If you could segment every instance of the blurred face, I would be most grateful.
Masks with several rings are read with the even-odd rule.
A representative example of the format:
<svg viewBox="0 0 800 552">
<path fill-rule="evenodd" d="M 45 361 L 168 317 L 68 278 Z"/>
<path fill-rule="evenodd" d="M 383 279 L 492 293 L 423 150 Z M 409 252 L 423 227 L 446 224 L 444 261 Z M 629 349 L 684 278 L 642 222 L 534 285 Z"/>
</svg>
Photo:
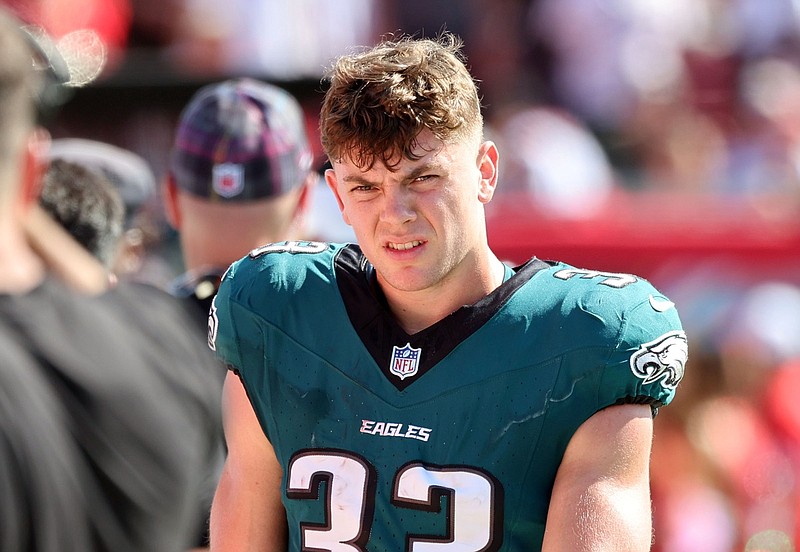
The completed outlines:
<svg viewBox="0 0 800 552">
<path fill-rule="evenodd" d="M 492 142 L 445 144 L 426 131 L 419 136 L 416 153 L 422 156 L 417 160 L 403 159 L 392 171 L 378 161 L 370 170 L 362 170 L 348 160 L 336 161 L 326 175 L 326 179 L 338 200 L 345 222 L 351 226 L 364 253 L 376 269 L 379 281 L 386 293 L 437 290 L 449 285 L 467 285 L 484 268 L 488 252 L 483 206 L 491 200 L 496 182 L 497 150 Z"/>
</svg>

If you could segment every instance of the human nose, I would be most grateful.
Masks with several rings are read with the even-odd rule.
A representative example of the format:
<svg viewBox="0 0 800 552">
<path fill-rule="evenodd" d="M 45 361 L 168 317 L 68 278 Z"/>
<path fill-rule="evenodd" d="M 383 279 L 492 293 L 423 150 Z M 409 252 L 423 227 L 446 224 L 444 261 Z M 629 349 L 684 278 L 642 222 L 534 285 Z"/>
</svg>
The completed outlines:
<svg viewBox="0 0 800 552">
<path fill-rule="evenodd" d="M 395 224 L 401 224 L 412 221 L 416 215 L 414 207 L 413 195 L 406 189 L 401 188 L 399 189 L 390 189 L 385 191 L 384 198 L 384 203 L 381 215 L 381 219 L 385 222 Z"/>
</svg>

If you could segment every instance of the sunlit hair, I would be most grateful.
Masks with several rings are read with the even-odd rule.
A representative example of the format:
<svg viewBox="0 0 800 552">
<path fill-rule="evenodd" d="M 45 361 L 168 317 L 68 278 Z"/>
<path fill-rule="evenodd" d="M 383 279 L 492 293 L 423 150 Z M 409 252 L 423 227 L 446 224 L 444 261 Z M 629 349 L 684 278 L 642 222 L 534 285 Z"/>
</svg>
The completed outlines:
<svg viewBox="0 0 800 552">
<path fill-rule="evenodd" d="M 444 143 L 467 140 L 480 140 L 483 126 L 480 102 L 476 82 L 468 71 L 461 50 L 463 41 L 449 33 L 444 33 L 436 39 L 416 39 L 409 37 L 385 41 L 367 51 L 339 57 L 328 75 L 330 84 L 323 102 L 320 120 L 322 145 L 330 160 L 348 159 L 360 168 L 369 169 L 378 161 L 392 169 L 404 158 L 414 160 L 420 157 L 415 151 L 419 133 L 426 129 Z"/>
<path fill-rule="evenodd" d="M 119 192 L 102 172 L 93 170 L 82 164 L 59 158 L 52 159 L 42 180 L 39 203 L 69 234 L 107 268 L 112 268 L 123 232 L 125 213 L 125 206 Z"/>
</svg>

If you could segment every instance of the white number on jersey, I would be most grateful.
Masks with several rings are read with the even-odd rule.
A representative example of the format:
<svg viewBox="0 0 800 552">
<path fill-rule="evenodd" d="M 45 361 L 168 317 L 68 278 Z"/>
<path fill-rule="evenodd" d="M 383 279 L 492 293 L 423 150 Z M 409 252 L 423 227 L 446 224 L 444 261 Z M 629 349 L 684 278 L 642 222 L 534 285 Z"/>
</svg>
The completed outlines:
<svg viewBox="0 0 800 552">
<path fill-rule="evenodd" d="M 415 535 L 406 539 L 406 552 L 488 552 L 497 550 L 501 541 L 495 531 L 501 510 L 497 506 L 498 495 L 494 479 L 481 470 L 463 467 L 431 466 L 413 462 L 402 467 L 394 477 L 392 503 L 397 506 L 437 512 L 441 495 L 447 496 L 449 525 L 444 537 Z M 375 471 L 366 461 L 351 453 L 327 449 L 323 451 L 305 451 L 293 456 L 288 469 L 287 496 L 297 499 L 317 499 L 319 486 L 322 480 L 327 480 L 326 524 L 301 524 L 302 550 L 341 552 L 364 552 L 372 524 L 374 496 L 376 490 Z"/>
</svg>

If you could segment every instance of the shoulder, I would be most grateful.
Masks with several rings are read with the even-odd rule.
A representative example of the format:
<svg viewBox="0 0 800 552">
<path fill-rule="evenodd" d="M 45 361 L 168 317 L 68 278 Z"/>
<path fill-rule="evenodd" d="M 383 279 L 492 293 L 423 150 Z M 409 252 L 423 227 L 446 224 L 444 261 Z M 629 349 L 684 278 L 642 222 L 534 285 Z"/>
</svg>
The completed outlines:
<svg viewBox="0 0 800 552">
<path fill-rule="evenodd" d="M 562 296 L 564 300 L 579 306 L 602 308 L 627 308 L 647 301 L 649 296 L 658 293 L 648 281 L 638 276 L 632 274 L 609 272 L 575 267 L 564 263 L 556 263 L 551 266 L 547 272 L 549 287 Z"/>
<path fill-rule="evenodd" d="M 559 264 L 550 268 L 551 284 L 563 298 L 565 312 L 576 311 L 602 320 L 630 333 L 641 333 L 644 338 L 654 332 L 659 335 L 669 331 L 682 329 L 676 305 L 644 278 L 635 275 L 576 268 L 569 265 Z M 642 326 L 645 330 L 638 332 L 630 326 Z"/>
<path fill-rule="evenodd" d="M 538 262 L 539 269 L 521 287 L 514 303 L 520 311 L 564 319 L 580 324 L 588 324 L 590 328 L 596 328 L 599 322 L 610 331 L 619 331 L 634 318 L 644 317 L 651 324 L 659 325 L 659 319 L 668 327 L 681 324 L 674 304 L 648 281 L 635 275 L 579 268 L 563 263 L 546 263 Z M 522 276 L 533 271 L 524 267 L 517 274 Z"/>
<path fill-rule="evenodd" d="M 278 316 L 286 310 L 280 307 L 291 302 L 294 309 L 314 306 L 314 301 L 332 295 L 331 290 L 335 289 L 336 272 L 335 265 L 337 256 L 346 246 L 339 244 L 305 241 L 288 241 L 270 244 L 257 248 L 231 265 L 225 273 L 211 307 L 212 318 L 221 320 L 231 316 L 234 311 L 246 311 L 258 317 L 269 317 Z M 293 301 L 301 292 L 304 298 L 303 302 Z"/>
<path fill-rule="evenodd" d="M 107 319 L 107 328 L 114 327 L 124 335 L 123 341 L 127 342 L 137 352 L 135 356 L 154 373 L 171 380 L 182 382 L 173 390 L 196 395 L 200 401 L 205 401 L 210 408 L 215 408 L 217 396 L 221 389 L 223 371 L 207 347 L 205 333 L 198 323 L 194 305 L 184 300 L 178 299 L 165 290 L 149 284 L 127 282 L 117 286 L 97 299 Z"/>
<path fill-rule="evenodd" d="M 208 321 L 208 344 L 226 362 L 237 366 L 241 364 L 234 353 L 242 348 L 247 339 L 261 333 L 263 324 L 287 330 L 297 324 L 311 324 L 313 320 L 322 320 L 318 313 L 325 312 L 340 300 L 337 283 L 337 264 L 343 254 L 356 246 L 306 241 L 289 241 L 270 244 L 255 249 L 229 267 L 222 279 L 219 290 L 213 300 Z M 312 308 L 315 312 L 305 317 Z M 302 300 L 295 299 L 302 294 Z"/>
<path fill-rule="evenodd" d="M 603 358 L 605 387 L 613 390 L 612 398 L 625 395 L 635 398 L 646 397 L 654 403 L 666 404 L 670 401 L 678 384 L 683 376 L 688 354 L 688 342 L 675 304 L 646 280 L 634 275 L 583 269 L 560 263 L 555 263 L 537 273 L 527 286 L 529 309 L 543 309 L 545 325 L 541 329 L 547 342 L 564 343 L 564 347 L 594 348 Z"/>
<path fill-rule="evenodd" d="M 235 301 L 244 295 L 251 296 L 277 292 L 292 294 L 311 282 L 318 281 L 331 282 L 334 278 L 334 264 L 338 253 L 347 246 L 341 244 L 307 241 L 286 241 L 264 245 L 254 250 L 230 266 L 223 276 L 218 295 Z"/>
</svg>

